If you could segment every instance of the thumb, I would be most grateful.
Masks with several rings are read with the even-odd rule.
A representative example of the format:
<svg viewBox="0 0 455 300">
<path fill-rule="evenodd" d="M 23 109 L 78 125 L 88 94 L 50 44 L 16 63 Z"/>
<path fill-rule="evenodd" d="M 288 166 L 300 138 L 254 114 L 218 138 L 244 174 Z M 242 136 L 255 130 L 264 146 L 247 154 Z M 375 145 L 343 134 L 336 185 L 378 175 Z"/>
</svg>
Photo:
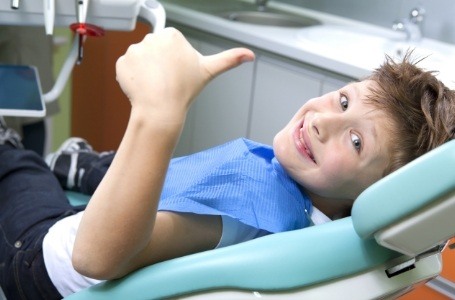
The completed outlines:
<svg viewBox="0 0 455 300">
<path fill-rule="evenodd" d="M 245 48 L 233 48 L 213 55 L 207 56 L 202 56 L 202 66 L 206 69 L 211 79 L 222 73 L 240 65 L 244 62 L 253 61 L 255 57 L 254 53 L 250 50 Z"/>
</svg>

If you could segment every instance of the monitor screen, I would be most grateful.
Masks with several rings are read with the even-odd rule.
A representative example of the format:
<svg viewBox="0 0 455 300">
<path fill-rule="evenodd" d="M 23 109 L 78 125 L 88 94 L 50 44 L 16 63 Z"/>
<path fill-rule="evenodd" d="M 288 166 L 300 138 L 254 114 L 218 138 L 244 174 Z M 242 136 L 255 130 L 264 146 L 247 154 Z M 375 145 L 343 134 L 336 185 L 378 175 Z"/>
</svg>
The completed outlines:
<svg viewBox="0 0 455 300">
<path fill-rule="evenodd" d="M 42 96 L 39 76 L 36 67 L 32 66 L 4 65 L 0 65 L 0 115 L 5 116 L 32 116 L 41 117 L 45 115 L 45 105 Z"/>
</svg>

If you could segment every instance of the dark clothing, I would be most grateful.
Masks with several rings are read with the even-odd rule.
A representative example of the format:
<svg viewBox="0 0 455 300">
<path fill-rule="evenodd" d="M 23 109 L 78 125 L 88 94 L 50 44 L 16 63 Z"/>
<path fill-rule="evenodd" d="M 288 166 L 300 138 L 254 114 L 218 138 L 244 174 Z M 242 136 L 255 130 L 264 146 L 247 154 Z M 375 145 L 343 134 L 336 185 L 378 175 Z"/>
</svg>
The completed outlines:
<svg viewBox="0 0 455 300">
<path fill-rule="evenodd" d="M 31 150 L 19 150 L 9 145 L 0 145 L 0 285 L 8 299 L 61 299 L 60 295 L 48 277 L 42 254 L 42 241 L 49 228 L 58 220 L 84 209 L 84 207 L 75 208 L 70 205 L 62 188 L 41 157 Z"/>
<path fill-rule="evenodd" d="M 101 155 L 95 154 L 91 155 L 81 156 L 80 161 L 78 161 L 78 166 L 83 167 L 85 170 L 84 176 L 82 177 L 80 185 L 75 191 L 88 195 L 92 195 L 95 191 L 101 181 L 104 177 L 115 156 L 115 152 L 109 152 Z"/>
<path fill-rule="evenodd" d="M 46 129 L 45 122 L 42 120 L 37 122 L 29 124 L 23 125 L 22 128 L 23 134 L 22 143 L 25 149 L 29 149 L 34 151 L 43 157 L 46 137 Z"/>
</svg>

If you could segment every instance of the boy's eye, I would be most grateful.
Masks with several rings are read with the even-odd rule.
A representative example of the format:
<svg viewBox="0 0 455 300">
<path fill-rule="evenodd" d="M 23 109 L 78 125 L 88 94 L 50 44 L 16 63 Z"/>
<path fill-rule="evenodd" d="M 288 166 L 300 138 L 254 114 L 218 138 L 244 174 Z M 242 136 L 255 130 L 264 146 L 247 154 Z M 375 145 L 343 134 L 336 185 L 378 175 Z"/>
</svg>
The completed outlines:
<svg viewBox="0 0 455 300">
<path fill-rule="evenodd" d="M 362 144 L 361 139 L 356 134 L 352 133 L 351 134 L 351 140 L 354 147 L 357 152 L 360 152 Z"/>
<path fill-rule="evenodd" d="M 340 98 L 340 104 L 343 111 L 347 110 L 349 103 L 349 102 L 346 96 L 342 95 Z"/>
</svg>

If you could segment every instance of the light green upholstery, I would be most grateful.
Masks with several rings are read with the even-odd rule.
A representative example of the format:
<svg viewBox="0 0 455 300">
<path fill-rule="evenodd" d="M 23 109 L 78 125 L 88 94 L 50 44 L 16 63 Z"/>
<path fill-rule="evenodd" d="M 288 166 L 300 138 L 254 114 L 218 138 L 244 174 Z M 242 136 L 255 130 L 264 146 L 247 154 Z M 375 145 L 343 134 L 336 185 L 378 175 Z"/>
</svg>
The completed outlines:
<svg viewBox="0 0 455 300">
<path fill-rule="evenodd" d="M 89 201 L 91 196 L 83 194 L 75 192 L 67 191 L 66 194 L 72 206 L 86 205 Z"/>
<path fill-rule="evenodd" d="M 355 205 L 353 216 L 305 229 L 271 235 L 237 245 L 187 256 L 167 261 L 141 269 L 119 280 L 106 282 L 81 291 L 67 298 L 72 299 L 160 299 L 188 293 L 227 288 L 269 291 L 281 291 L 314 285 L 368 270 L 403 255 L 378 245 L 375 240 L 369 238 L 375 231 L 408 214 L 432 201 L 434 195 L 454 190 L 454 176 L 455 142 L 450 142 L 407 167 L 377 183 L 361 195 L 359 203 Z M 426 173 L 427 177 L 418 177 Z"/>
<path fill-rule="evenodd" d="M 242 289 L 259 290 L 285 290 L 313 284 L 365 270 L 398 256 L 398 254 L 380 246 L 373 240 L 361 240 L 353 229 L 351 218 L 345 218 L 334 222 L 301 230 L 276 234 L 229 247 L 196 254 L 164 262 L 144 268 L 120 280 L 103 283 L 72 295 L 68 299 L 131 299 L 159 299 L 193 291 L 198 291 L 216 288 L 234 287 Z"/>
<path fill-rule="evenodd" d="M 434 199 L 436 199 L 455 190 L 455 140 L 447 143 L 419 158 L 379 181 L 370 187 L 361 194 L 355 202 L 352 210 L 352 214 L 354 226 L 357 232 L 361 237 L 366 238 L 370 237 L 379 230 L 426 206 Z"/>
</svg>

